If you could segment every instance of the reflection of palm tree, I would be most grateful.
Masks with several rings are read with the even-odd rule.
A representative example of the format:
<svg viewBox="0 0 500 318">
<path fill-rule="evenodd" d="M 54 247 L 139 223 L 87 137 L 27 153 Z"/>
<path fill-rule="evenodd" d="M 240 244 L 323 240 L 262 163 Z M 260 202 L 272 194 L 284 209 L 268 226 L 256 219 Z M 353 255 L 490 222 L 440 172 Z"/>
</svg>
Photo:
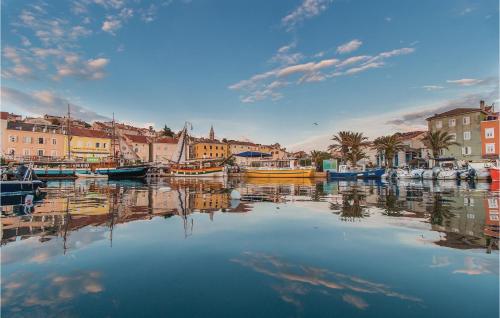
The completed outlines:
<svg viewBox="0 0 500 318">
<path fill-rule="evenodd" d="M 358 186 L 353 185 L 350 190 L 345 192 L 341 193 L 342 197 L 342 204 L 332 203 L 331 202 L 330 209 L 340 211 L 335 211 L 332 213 L 340 215 L 342 221 L 354 221 L 361 218 L 368 217 L 369 213 L 365 211 L 365 206 L 360 203 L 367 197 L 363 192 L 359 190 Z"/>
<path fill-rule="evenodd" d="M 326 194 L 324 190 L 324 184 L 322 183 L 316 183 L 314 192 L 313 190 L 312 192 L 312 196 L 311 197 L 312 201 L 320 201 Z"/>
<path fill-rule="evenodd" d="M 443 221 L 448 221 L 455 215 L 450 210 L 450 206 L 449 204 L 451 201 L 443 198 L 441 193 L 434 193 L 432 205 L 427 206 L 427 210 L 430 214 L 430 224 L 436 225 L 443 226 Z"/>
<path fill-rule="evenodd" d="M 403 209 L 400 205 L 401 201 L 398 201 L 398 197 L 394 192 L 393 188 L 388 188 L 384 196 L 380 195 L 378 198 L 379 205 L 383 208 L 384 208 L 384 212 L 383 213 L 384 215 L 396 217 L 401 216 L 401 212 Z"/>
</svg>

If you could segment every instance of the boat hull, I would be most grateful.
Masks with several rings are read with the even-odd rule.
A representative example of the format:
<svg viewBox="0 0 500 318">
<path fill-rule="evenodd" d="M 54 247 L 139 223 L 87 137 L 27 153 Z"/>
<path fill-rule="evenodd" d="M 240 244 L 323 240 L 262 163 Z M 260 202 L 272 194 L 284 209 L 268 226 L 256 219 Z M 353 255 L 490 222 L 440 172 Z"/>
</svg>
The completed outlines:
<svg viewBox="0 0 500 318">
<path fill-rule="evenodd" d="M 21 195 L 28 194 L 33 194 L 31 193 L 38 194 L 41 188 L 45 187 L 45 183 L 40 180 L 34 180 L 30 181 L 0 181 L 0 192 L 2 197 Z"/>
<path fill-rule="evenodd" d="M 50 168 L 46 169 L 42 168 L 35 168 L 34 171 L 38 178 L 45 180 L 50 179 L 72 179 L 76 178 L 76 174 L 79 174 L 88 173 L 88 169 L 68 169 Z"/>
<path fill-rule="evenodd" d="M 145 166 L 122 166 L 124 167 L 108 168 L 97 168 L 95 173 L 105 175 L 110 179 L 116 180 L 125 179 L 141 179 L 145 178 L 149 167 Z"/>
<path fill-rule="evenodd" d="M 370 170 L 359 172 L 332 172 L 334 171 L 329 172 L 328 177 L 331 179 L 381 179 L 385 172 L 385 169 L 373 169 L 375 170 Z"/>
<path fill-rule="evenodd" d="M 227 175 L 225 170 L 224 167 L 212 167 L 208 168 L 190 169 L 176 168 L 172 168 L 171 171 L 171 175 L 175 177 L 194 177 L 198 178 L 203 177 L 201 178 L 220 177 L 224 177 Z"/>
<path fill-rule="evenodd" d="M 275 170 L 253 169 L 248 169 L 245 173 L 246 178 L 309 178 L 314 177 L 314 169 L 301 169 Z"/>
</svg>

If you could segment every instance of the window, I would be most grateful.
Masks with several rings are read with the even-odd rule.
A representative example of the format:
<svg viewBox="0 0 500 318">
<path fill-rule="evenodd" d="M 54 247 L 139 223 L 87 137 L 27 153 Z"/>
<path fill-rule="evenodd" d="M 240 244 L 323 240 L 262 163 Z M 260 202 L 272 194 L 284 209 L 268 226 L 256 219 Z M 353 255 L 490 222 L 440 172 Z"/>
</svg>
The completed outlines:
<svg viewBox="0 0 500 318">
<path fill-rule="evenodd" d="M 463 139 L 466 140 L 470 140 L 471 138 L 471 132 L 469 131 L 465 131 L 463 134 Z"/>
<path fill-rule="evenodd" d="M 37 149 L 37 155 L 40 156 L 44 156 L 44 150 L 42 149 Z"/>
<path fill-rule="evenodd" d="M 52 138 L 52 145 L 56 145 L 57 143 L 57 139 L 56 138 Z"/>
<path fill-rule="evenodd" d="M 465 155 L 470 155 L 472 154 L 471 147 L 462 147 L 462 154 Z"/>
<path fill-rule="evenodd" d="M 24 137 L 23 140 L 24 143 L 32 143 L 32 137 L 28 136 L 26 137 Z"/>
<path fill-rule="evenodd" d="M 454 127 L 456 124 L 456 119 L 449 119 L 449 124 L 448 122 L 449 127 Z"/>
<path fill-rule="evenodd" d="M 100 144 L 98 141 L 96 144 L 96 148 L 100 148 Z"/>
<path fill-rule="evenodd" d="M 451 139 L 452 141 L 456 141 L 456 133 L 452 133 L 448 134 L 452 137 Z"/>
<path fill-rule="evenodd" d="M 38 144 L 44 144 L 44 138 L 43 137 L 39 137 L 38 140 Z"/>
<path fill-rule="evenodd" d="M 103 143 L 103 148 L 106 148 L 107 146 L 107 144 L 105 143 Z"/>
<path fill-rule="evenodd" d="M 491 139 L 489 138 L 494 138 L 494 128 L 486 128 L 485 131 L 485 138 Z"/>
<path fill-rule="evenodd" d="M 57 150 L 51 150 L 51 156 L 53 157 L 57 157 Z"/>
<path fill-rule="evenodd" d="M 19 137 L 15 136 L 9 135 L 9 141 L 12 142 L 17 142 L 18 138 Z"/>
<path fill-rule="evenodd" d="M 494 209 L 498 208 L 498 200 L 495 198 L 488 198 L 488 206 L 490 209 Z"/>
<path fill-rule="evenodd" d="M 463 119 L 463 124 L 465 125 L 469 125 L 470 123 L 470 117 L 468 116 L 464 116 Z"/>
<path fill-rule="evenodd" d="M 486 153 L 489 154 L 494 154 L 495 152 L 495 144 L 493 143 L 487 143 L 485 146 Z"/>
<path fill-rule="evenodd" d="M 436 125 L 436 129 L 441 129 L 442 127 L 442 121 L 437 121 L 435 127 Z"/>
<path fill-rule="evenodd" d="M 30 156 L 30 149 L 23 149 L 23 155 L 26 156 Z"/>
</svg>

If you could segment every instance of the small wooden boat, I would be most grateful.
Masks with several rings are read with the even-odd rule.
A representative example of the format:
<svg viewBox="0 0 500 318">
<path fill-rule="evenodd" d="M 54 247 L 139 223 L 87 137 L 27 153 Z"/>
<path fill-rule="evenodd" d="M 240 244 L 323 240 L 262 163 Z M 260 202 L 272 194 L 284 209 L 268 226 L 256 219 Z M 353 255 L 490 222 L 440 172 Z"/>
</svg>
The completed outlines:
<svg viewBox="0 0 500 318">
<path fill-rule="evenodd" d="M 345 165 L 340 165 L 338 171 L 329 171 L 327 176 L 331 179 L 381 179 L 385 172 L 385 168 L 381 168 L 371 169 L 361 171 L 355 170 L 351 170 Z"/>
<path fill-rule="evenodd" d="M 108 179 L 108 175 L 91 172 L 89 173 L 76 173 L 77 178 L 94 179 Z"/>
</svg>

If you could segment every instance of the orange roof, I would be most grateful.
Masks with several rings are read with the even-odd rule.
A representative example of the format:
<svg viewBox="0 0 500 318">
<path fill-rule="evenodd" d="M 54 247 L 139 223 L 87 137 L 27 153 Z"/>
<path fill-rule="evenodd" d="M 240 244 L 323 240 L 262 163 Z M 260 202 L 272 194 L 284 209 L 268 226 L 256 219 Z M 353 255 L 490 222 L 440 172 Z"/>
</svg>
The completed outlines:
<svg viewBox="0 0 500 318">
<path fill-rule="evenodd" d="M 149 143 L 149 141 L 148 137 L 141 135 L 136 135 L 124 134 L 125 137 L 135 143 Z"/>
<path fill-rule="evenodd" d="M 108 139 L 112 137 L 104 131 L 88 129 L 76 127 L 71 127 L 70 129 L 71 135 L 76 136 L 86 137 L 97 138 L 106 138 Z"/>
</svg>

